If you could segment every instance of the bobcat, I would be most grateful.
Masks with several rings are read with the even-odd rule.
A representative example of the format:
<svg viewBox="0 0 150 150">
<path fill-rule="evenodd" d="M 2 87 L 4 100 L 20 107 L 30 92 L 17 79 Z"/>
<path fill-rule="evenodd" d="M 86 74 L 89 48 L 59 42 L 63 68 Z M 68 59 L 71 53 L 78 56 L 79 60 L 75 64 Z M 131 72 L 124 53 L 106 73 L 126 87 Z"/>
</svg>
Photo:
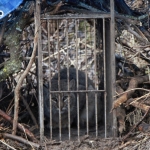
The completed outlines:
<svg viewBox="0 0 150 150">
<path fill-rule="evenodd" d="M 58 128 L 59 126 L 59 108 L 60 110 L 61 116 L 61 124 L 62 128 L 66 128 L 68 125 L 68 106 L 69 96 L 70 98 L 70 123 L 77 123 L 77 93 L 75 92 L 70 92 L 70 94 L 63 92 L 59 93 L 61 94 L 55 93 L 51 93 L 52 107 L 52 124 L 53 128 Z M 60 71 L 60 83 L 58 87 L 58 74 L 55 74 L 51 81 L 51 87 L 50 91 L 59 91 L 59 87 L 61 91 L 68 91 L 67 76 L 67 68 L 65 68 Z M 80 126 L 83 127 L 86 125 L 86 96 L 85 92 L 79 92 L 79 102 L 80 122 Z M 95 124 L 94 118 L 95 114 L 95 96 L 94 92 L 88 92 L 88 113 L 89 125 L 92 126 Z M 49 92 L 49 88 L 44 87 L 44 92 L 43 90 L 44 98 L 44 114 L 46 118 L 46 119 L 50 120 Z M 69 90 L 71 91 L 75 91 L 77 90 L 76 81 L 76 69 L 70 66 L 69 71 Z M 86 90 L 85 75 L 85 73 L 79 70 L 78 71 L 78 82 L 79 84 L 78 89 L 81 90 Z M 101 96 L 98 94 L 98 120 L 100 120 L 102 115 L 100 113 L 101 108 L 99 96 Z M 94 90 L 94 85 L 92 81 L 88 78 L 88 90 Z M 60 104 L 60 108 L 59 107 L 59 102 Z"/>
</svg>

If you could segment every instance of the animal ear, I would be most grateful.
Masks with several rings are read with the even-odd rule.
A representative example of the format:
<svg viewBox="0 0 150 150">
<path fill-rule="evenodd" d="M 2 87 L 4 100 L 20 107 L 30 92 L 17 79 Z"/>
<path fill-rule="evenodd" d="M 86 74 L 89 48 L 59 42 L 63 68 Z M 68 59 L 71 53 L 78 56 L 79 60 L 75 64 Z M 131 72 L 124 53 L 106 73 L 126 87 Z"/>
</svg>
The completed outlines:
<svg viewBox="0 0 150 150">
<path fill-rule="evenodd" d="M 69 84 L 70 84 L 69 87 L 70 85 L 70 90 L 75 90 L 75 81 L 76 80 L 72 79 Z"/>
</svg>

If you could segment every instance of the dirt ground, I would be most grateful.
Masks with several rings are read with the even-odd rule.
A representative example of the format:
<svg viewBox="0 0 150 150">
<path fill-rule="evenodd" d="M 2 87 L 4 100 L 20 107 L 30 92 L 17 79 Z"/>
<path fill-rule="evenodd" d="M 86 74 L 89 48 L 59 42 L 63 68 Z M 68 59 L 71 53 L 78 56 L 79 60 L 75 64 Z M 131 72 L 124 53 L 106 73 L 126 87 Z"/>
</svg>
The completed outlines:
<svg viewBox="0 0 150 150">
<path fill-rule="evenodd" d="M 66 141 L 61 143 L 53 144 L 55 145 L 50 145 L 48 146 L 47 144 L 47 149 L 56 150 L 92 150 L 90 149 L 95 150 L 107 150 L 116 149 L 118 147 L 119 143 L 120 143 L 118 139 L 102 139 L 100 138 L 96 139 L 92 139 L 84 138 L 86 139 L 82 139 L 79 143 L 79 141 Z"/>
<path fill-rule="evenodd" d="M 97 138 L 85 135 L 85 131 L 84 130 L 81 134 L 80 140 L 77 139 L 77 132 L 74 133 L 76 134 L 73 139 L 69 141 L 68 138 L 68 133 L 63 134 L 63 138 L 62 141 L 59 141 L 59 132 L 56 131 L 56 133 L 53 140 L 50 140 L 48 135 L 45 132 L 44 142 L 43 142 L 41 147 L 40 148 L 36 148 L 31 145 L 27 145 L 22 142 L 19 142 L 16 140 L 9 139 L 1 137 L 2 132 L 3 133 L 12 133 L 12 127 L 8 128 L 4 130 L 3 125 L 2 127 L 0 122 L 0 150 L 34 150 L 38 149 L 39 150 L 150 150 L 150 137 L 149 128 L 146 128 L 146 133 L 134 131 L 129 134 L 129 133 L 130 129 L 124 136 L 116 138 L 104 138 L 104 133 L 102 133 L 102 135 Z M 129 53 L 131 53 L 130 55 L 131 63 L 139 65 L 144 64 L 141 58 L 138 58 L 138 54 L 142 53 L 143 58 L 145 54 L 145 58 L 149 60 L 150 52 L 149 46 L 148 45 L 146 50 L 142 44 L 144 43 L 138 41 L 135 37 L 133 40 L 133 35 L 127 31 L 126 27 L 125 30 L 120 34 L 122 34 L 119 38 L 120 40 L 123 36 L 127 41 L 127 47 L 123 46 L 116 42 L 116 52 L 120 53 L 121 50 L 123 52 L 126 57 L 127 55 L 129 60 Z M 147 9 L 144 5 L 144 1 L 140 0 L 125 0 L 131 8 L 137 10 L 139 7 L 139 11 L 143 11 L 143 13 Z M 19 133 L 19 136 L 24 137 L 22 138 L 27 139 L 27 137 L 23 135 L 25 133 Z M 39 129 L 35 135 L 38 140 L 39 138 Z M 128 134 L 130 135 L 128 137 L 127 139 L 123 141 L 123 137 Z M 134 50 L 133 52 L 127 51 L 129 50 Z M 135 54 L 137 55 L 137 59 L 136 60 Z M 139 33 L 143 36 L 140 31 Z M 134 127 L 135 123 L 133 123 Z M 146 38 L 146 36 L 143 37 Z M 148 65 L 149 67 L 149 62 Z M 2 107 L 2 102 L 1 105 Z"/>
<path fill-rule="evenodd" d="M 149 150 L 150 148 L 150 138 L 149 133 L 138 132 L 134 131 L 131 133 L 130 134 L 128 133 L 122 136 L 115 138 L 104 138 L 104 130 L 101 130 L 101 135 L 96 138 L 94 137 L 95 133 L 92 136 L 89 132 L 90 136 L 84 135 L 81 136 L 79 141 L 77 138 L 71 141 L 67 140 L 60 142 L 53 141 L 49 142 L 46 140 L 44 140 L 48 142 L 47 143 L 44 147 L 45 149 L 50 150 L 132 150 Z M 130 135 L 124 140 L 123 140 L 126 135 Z M 67 139 L 67 134 L 66 137 Z"/>
<path fill-rule="evenodd" d="M 104 130 L 99 131 L 99 135 L 96 139 L 95 134 L 95 132 L 89 132 L 89 136 L 85 134 L 85 130 L 81 130 L 81 135 L 78 141 L 77 131 L 76 133 L 77 130 L 73 129 L 71 133 L 71 138 L 70 142 L 68 139 L 68 134 L 65 129 L 62 132 L 62 139 L 60 142 L 59 137 L 59 131 L 57 130 L 53 131 L 53 138 L 51 141 L 50 139 L 48 130 L 45 130 L 45 135 L 42 144 L 38 143 L 38 144 L 42 145 L 38 148 L 36 148 L 31 145 L 27 145 L 22 142 L 19 142 L 15 140 L 9 139 L 0 138 L 0 150 L 12 149 L 15 150 L 149 150 L 150 148 L 150 139 L 149 132 L 145 133 L 141 132 L 137 132 L 133 131 L 124 141 L 123 139 L 128 133 L 121 137 L 122 136 L 115 138 L 104 138 Z M 36 137 L 39 141 L 40 138 L 39 133 L 40 132 L 36 131 L 34 132 L 37 132 Z M 23 137 L 27 140 L 27 137 Z M 2 131 L 3 132 L 1 129 L 0 132 Z"/>
<path fill-rule="evenodd" d="M 86 136 L 82 137 L 80 141 L 64 141 L 60 142 L 52 141 L 48 142 L 48 140 L 42 147 L 38 148 L 39 149 L 37 150 L 149 150 L 150 144 L 150 140 L 148 136 L 147 135 L 139 134 L 140 135 L 136 135 L 136 137 L 129 139 L 125 142 L 121 142 L 120 138 L 100 138 L 90 139 Z M 11 140 L 6 140 L 5 142 L 6 144 L 0 144 L 0 149 L 3 150 L 9 149 L 26 150 L 36 150 L 37 148 L 31 147 L 32 146 L 27 146 L 21 143 Z M 9 145 L 9 147 L 6 145 L 7 144 Z M 11 145 L 11 149 L 10 147 Z"/>
<path fill-rule="evenodd" d="M 85 136 L 86 137 L 82 137 L 80 141 L 76 140 L 77 141 L 64 141 L 60 142 L 52 141 L 48 142 L 48 141 L 44 144 L 43 144 L 42 148 L 40 148 L 38 149 L 53 150 L 92 150 L 105 150 L 118 149 L 118 147 L 120 143 L 118 139 L 111 139 L 113 138 L 103 139 L 99 138 L 95 139 L 89 139 L 89 138 Z M 1 150 L 12 149 L 21 149 L 28 150 L 35 149 L 29 146 L 27 146 L 21 143 L 15 142 L 17 141 L 10 140 L 6 140 L 5 143 L 2 144 L 1 142 L 0 147 Z M 10 148 L 11 145 L 12 148 Z M 9 145 L 9 148 L 8 146 Z"/>
</svg>

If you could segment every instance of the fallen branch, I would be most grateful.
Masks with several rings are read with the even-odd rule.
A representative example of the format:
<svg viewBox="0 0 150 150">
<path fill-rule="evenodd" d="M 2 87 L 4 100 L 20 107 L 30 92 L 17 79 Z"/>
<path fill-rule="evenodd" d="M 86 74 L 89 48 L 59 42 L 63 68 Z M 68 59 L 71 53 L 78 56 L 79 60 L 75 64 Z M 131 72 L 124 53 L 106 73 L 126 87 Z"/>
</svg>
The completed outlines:
<svg viewBox="0 0 150 150">
<path fill-rule="evenodd" d="M 137 90 L 142 90 L 148 92 L 150 92 L 150 90 L 149 89 L 141 88 L 133 88 L 135 89 L 126 90 L 126 91 L 119 94 L 118 92 L 114 97 L 117 97 L 126 93 L 134 90 L 134 91 Z M 145 95 L 147 96 L 148 94 L 149 96 L 149 94 L 150 93 L 146 94 L 138 98 L 136 99 L 138 100 L 146 96 Z"/>
<path fill-rule="evenodd" d="M 21 87 L 22 83 L 24 79 L 27 75 L 31 68 L 35 58 L 36 54 L 37 45 L 38 37 L 38 29 L 40 25 L 37 25 L 35 22 L 35 34 L 36 32 L 34 39 L 34 46 L 33 51 L 31 57 L 31 58 L 27 67 L 19 79 L 17 85 L 15 89 L 15 104 L 14 115 L 13 126 L 13 130 L 12 134 L 16 134 L 17 125 L 18 121 L 18 112 L 19 106 L 18 108 L 19 104 L 19 94 Z"/>
<path fill-rule="evenodd" d="M 134 145 L 138 142 L 134 141 L 130 141 L 132 140 L 129 141 L 124 144 L 120 146 L 119 145 L 119 150 L 121 150 L 129 145 L 134 144 Z"/>
<path fill-rule="evenodd" d="M 0 142 L 7 146 L 8 147 L 13 150 L 17 150 L 16 149 L 9 145 L 5 142 L 1 140 L 0 141 Z"/>
<path fill-rule="evenodd" d="M 2 136 L 4 138 L 13 139 L 11 140 L 16 140 L 25 144 L 28 145 L 38 148 L 40 147 L 40 145 L 36 143 L 32 142 L 29 141 L 19 136 L 14 135 L 5 133 L 2 133 L 1 137 Z"/>
<path fill-rule="evenodd" d="M 137 38 L 141 41 L 145 43 L 146 44 L 150 44 L 150 42 L 142 37 L 136 32 L 132 30 L 130 26 L 126 24 L 127 30 Z"/>
<path fill-rule="evenodd" d="M 50 15 L 58 13 L 59 10 L 62 5 L 63 7 L 63 4 L 61 0 L 58 4 L 57 3 L 53 11 L 52 10 L 50 14 L 52 14 Z"/>
<path fill-rule="evenodd" d="M 118 127 L 119 133 L 122 134 L 125 129 L 125 118 L 126 114 L 125 113 L 125 109 L 122 107 L 117 107 L 116 112 L 117 112 L 116 115 L 117 115 Z M 123 89 L 118 85 L 116 85 L 116 91 L 119 95 L 120 94 L 123 92 Z"/>
<path fill-rule="evenodd" d="M 150 109 L 148 109 L 140 121 L 135 125 L 133 127 L 127 135 L 122 138 L 122 141 L 125 141 L 136 127 L 142 122 L 149 112 Z"/>
<path fill-rule="evenodd" d="M 132 78 L 129 83 L 129 86 L 127 90 L 128 92 L 125 93 L 118 98 L 116 98 L 118 99 L 114 101 L 113 106 L 111 111 L 112 113 L 112 110 L 118 107 L 125 102 L 131 97 L 135 90 L 134 87 L 135 89 L 138 85 L 139 84 L 143 83 L 144 82 L 149 81 L 149 76 L 148 75 L 144 75 L 146 76 L 136 77 Z"/>
<path fill-rule="evenodd" d="M 146 105 L 147 104 L 143 104 L 140 102 L 134 101 L 129 104 L 137 108 L 141 109 L 145 112 L 148 112 L 146 111 L 150 110 L 150 106 Z"/>
<path fill-rule="evenodd" d="M 26 108 L 30 115 L 34 123 L 36 128 L 38 128 L 38 125 L 36 119 L 31 110 L 28 104 L 22 95 L 21 94 L 21 99 L 22 99 L 24 104 L 26 107 Z"/>
<path fill-rule="evenodd" d="M 17 126 L 21 131 L 25 132 L 28 137 L 32 140 L 37 141 L 37 140 L 31 132 L 22 125 L 18 123 Z M 12 125 L 13 123 L 13 119 L 3 111 L 0 109 L 0 116 L 11 123 Z"/>
</svg>

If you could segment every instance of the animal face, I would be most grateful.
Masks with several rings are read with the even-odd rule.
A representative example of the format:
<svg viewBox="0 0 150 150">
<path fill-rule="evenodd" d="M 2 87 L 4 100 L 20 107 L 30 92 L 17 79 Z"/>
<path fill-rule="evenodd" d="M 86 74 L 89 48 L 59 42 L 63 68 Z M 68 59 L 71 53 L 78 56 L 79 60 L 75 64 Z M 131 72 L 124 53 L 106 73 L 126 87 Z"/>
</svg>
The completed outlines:
<svg viewBox="0 0 150 150">
<path fill-rule="evenodd" d="M 58 84 L 58 80 L 53 80 L 51 83 L 51 91 L 61 91 L 63 92 L 58 93 L 54 93 L 52 92 L 51 97 L 52 102 L 52 106 L 53 110 L 55 110 L 59 112 L 59 108 L 61 113 L 62 114 L 68 112 L 68 105 L 69 103 L 70 107 L 74 107 L 72 106 L 76 105 L 76 94 L 74 93 L 68 93 L 62 91 L 67 91 L 68 91 L 68 85 L 66 80 L 61 80 L 59 86 Z M 71 80 L 69 83 L 69 91 L 71 90 L 72 91 L 76 89 L 75 86 L 75 80 Z"/>
</svg>

